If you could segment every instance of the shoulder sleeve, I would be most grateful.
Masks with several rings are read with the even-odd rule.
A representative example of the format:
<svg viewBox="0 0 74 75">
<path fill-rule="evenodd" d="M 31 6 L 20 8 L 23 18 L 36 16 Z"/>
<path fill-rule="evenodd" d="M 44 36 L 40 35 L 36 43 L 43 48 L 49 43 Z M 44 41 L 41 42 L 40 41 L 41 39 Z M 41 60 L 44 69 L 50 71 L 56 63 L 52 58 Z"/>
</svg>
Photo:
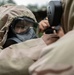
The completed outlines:
<svg viewBox="0 0 74 75">
<path fill-rule="evenodd" d="M 15 44 L 17 43 L 13 40 L 7 40 L 5 44 L 4 43 L 3 48 L 5 48 L 13 44 Z"/>
</svg>

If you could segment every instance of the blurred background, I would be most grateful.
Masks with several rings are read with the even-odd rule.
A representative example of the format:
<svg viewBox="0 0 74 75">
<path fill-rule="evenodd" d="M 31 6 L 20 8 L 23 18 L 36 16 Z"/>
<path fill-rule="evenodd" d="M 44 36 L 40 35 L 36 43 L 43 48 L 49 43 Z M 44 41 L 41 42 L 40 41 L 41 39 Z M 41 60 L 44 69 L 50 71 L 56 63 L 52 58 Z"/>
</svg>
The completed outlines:
<svg viewBox="0 0 74 75">
<path fill-rule="evenodd" d="M 47 16 L 46 9 L 47 5 L 50 0 L 0 0 L 0 6 L 6 4 L 11 3 L 17 5 L 24 5 L 30 9 L 34 14 L 38 22 L 39 22 Z"/>
</svg>

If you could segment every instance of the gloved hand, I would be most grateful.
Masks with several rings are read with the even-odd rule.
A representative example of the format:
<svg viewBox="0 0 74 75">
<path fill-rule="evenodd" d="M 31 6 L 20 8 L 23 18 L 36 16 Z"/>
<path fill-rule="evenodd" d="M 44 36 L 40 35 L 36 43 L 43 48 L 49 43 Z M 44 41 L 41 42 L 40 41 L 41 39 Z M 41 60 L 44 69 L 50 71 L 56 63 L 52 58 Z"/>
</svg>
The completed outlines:
<svg viewBox="0 0 74 75">
<path fill-rule="evenodd" d="M 46 34 L 44 33 L 42 37 L 41 37 L 47 45 L 48 45 L 56 41 L 64 35 L 64 33 L 62 28 L 61 26 L 57 33 L 56 33 L 55 29 L 53 34 Z M 53 28 L 54 30 L 54 27 Z"/>
<path fill-rule="evenodd" d="M 48 45 L 52 43 L 53 43 L 59 39 L 59 36 L 56 34 L 46 34 L 44 33 L 42 37 L 41 37 L 46 44 Z"/>
</svg>

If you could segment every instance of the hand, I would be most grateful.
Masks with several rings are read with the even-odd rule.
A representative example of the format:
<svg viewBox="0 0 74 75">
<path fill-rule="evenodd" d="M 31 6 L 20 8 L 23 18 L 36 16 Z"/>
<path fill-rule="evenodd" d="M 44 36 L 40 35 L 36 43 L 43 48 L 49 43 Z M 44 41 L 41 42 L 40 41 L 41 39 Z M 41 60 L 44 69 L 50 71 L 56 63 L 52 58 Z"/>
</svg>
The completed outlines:
<svg viewBox="0 0 74 75">
<path fill-rule="evenodd" d="M 56 34 L 43 34 L 43 36 L 41 37 L 46 44 L 48 45 L 52 43 L 53 43 L 59 39 L 59 36 Z"/>
<path fill-rule="evenodd" d="M 48 19 L 46 19 L 39 22 L 39 28 L 42 33 L 46 28 L 50 27 L 49 22 L 48 24 Z"/>
<path fill-rule="evenodd" d="M 56 34 L 60 37 L 64 36 L 64 32 L 62 28 L 61 26 L 59 30 Z"/>
<path fill-rule="evenodd" d="M 64 32 L 61 26 L 57 33 L 56 32 L 55 30 L 53 34 L 46 34 L 44 33 L 42 37 L 41 37 L 47 45 L 48 45 L 55 42 L 60 38 L 63 36 L 64 36 Z M 54 30 L 54 27 L 53 28 Z"/>
</svg>

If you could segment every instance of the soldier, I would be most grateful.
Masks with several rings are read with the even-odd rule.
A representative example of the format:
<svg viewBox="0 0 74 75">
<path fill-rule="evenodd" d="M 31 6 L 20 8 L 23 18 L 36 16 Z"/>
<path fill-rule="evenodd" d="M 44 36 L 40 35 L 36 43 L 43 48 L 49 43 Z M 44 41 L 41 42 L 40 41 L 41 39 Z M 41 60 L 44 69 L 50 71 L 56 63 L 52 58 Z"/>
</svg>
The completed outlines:
<svg viewBox="0 0 74 75">
<path fill-rule="evenodd" d="M 17 6 L 13 5 L 15 6 L 9 5 L 10 6 L 4 5 L 6 6 L 2 6 L 0 7 L 1 13 L 0 11 L 1 15 L 0 14 L 1 18 L 0 16 L 1 20 L 1 22 L 4 24 L 0 24 L 3 26 L 1 30 L 2 31 L 4 31 L 4 35 L 5 35 L 4 38 L 6 39 L 3 40 L 0 42 L 5 44 L 2 46 L 5 48 L 13 44 L 14 44 L 25 41 L 30 39 L 37 38 L 37 36 L 35 32 L 33 27 L 35 26 L 33 25 L 37 25 L 37 23 L 35 17 L 30 10 L 29 10 L 23 6 Z M 3 7 L 4 10 L 2 10 Z M 7 41 L 5 42 L 4 40 L 5 40 Z M 2 36 L 3 38 L 3 35 L 1 35 Z M 7 39 L 5 38 L 6 37 L 7 37 Z M 7 10 L 8 9 L 10 10 Z"/>
<path fill-rule="evenodd" d="M 74 14 L 73 16 L 74 12 L 74 0 L 62 0 L 62 3 L 64 8 L 64 12 L 62 18 L 61 24 L 63 28 L 65 35 L 62 37 L 56 42 L 50 45 L 49 45 L 42 50 L 39 60 L 36 62 L 31 66 L 30 67 L 29 69 L 30 75 L 74 75 L 74 58 L 73 60 L 74 54 Z"/>
<path fill-rule="evenodd" d="M 13 20 L 9 27 L 8 36 L 6 41 L 4 45 L 3 44 L 3 48 L 5 48 L 13 44 L 14 44 L 26 41 L 27 40 L 37 38 L 37 36 L 35 32 L 33 26 L 35 25 L 33 24 L 38 25 L 34 23 L 36 22 L 32 19 L 28 17 L 24 16 L 22 17 L 18 17 Z M 11 36 L 11 34 L 12 34 L 12 35 Z"/>
</svg>

